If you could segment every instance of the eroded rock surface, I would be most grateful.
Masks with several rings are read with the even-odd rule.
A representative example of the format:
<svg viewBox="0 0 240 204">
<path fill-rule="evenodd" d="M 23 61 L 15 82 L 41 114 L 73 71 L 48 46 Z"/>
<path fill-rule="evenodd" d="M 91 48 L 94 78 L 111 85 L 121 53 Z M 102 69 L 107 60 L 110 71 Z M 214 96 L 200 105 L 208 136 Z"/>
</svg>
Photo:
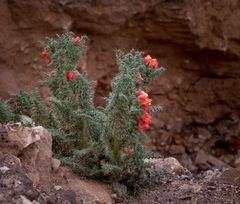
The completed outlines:
<svg viewBox="0 0 240 204">
<path fill-rule="evenodd" d="M 5 145 L 1 141 L 0 145 L 0 203 L 19 204 L 43 204 L 48 203 L 52 204 L 65 203 L 73 204 L 84 203 L 94 204 L 97 203 L 108 204 L 112 203 L 110 188 L 99 182 L 83 178 L 80 177 L 72 172 L 70 168 L 60 166 L 60 161 L 55 158 L 52 158 L 52 137 L 47 130 L 40 126 L 29 128 L 25 128 L 18 124 L 11 124 L 4 126 L 9 130 L 0 136 L 5 138 L 3 141 L 10 145 Z M 17 148 L 12 144 L 17 144 Z M 16 149 L 18 151 L 12 151 L 12 149 Z M 32 139 L 34 138 L 39 138 L 36 140 Z"/>
<path fill-rule="evenodd" d="M 35 200 L 35 203 L 40 203 L 38 202 L 44 203 L 44 199 L 42 198 L 40 194 L 34 186 L 33 183 L 27 176 L 23 171 L 20 166 L 20 160 L 16 157 L 12 155 L 1 155 L 0 158 L 0 203 L 19 204 L 33 203 L 31 202 Z M 5 169 L 4 171 L 2 170 Z"/>
<path fill-rule="evenodd" d="M 239 33 L 240 25 L 240 5 L 238 0 L 220 0 L 178 1 L 152 0 L 148 1 L 138 0 L 129 1 L 125 0 L 114 1 L 110 0 L 89 1 L 59 0 L 46 1 L 42 0 L 37 1 L 23 0 L 2 0 L 0 9 L 1 17 L 0 26 L 1 30 L 0 37 L 0 95 L 6 97 L 10 94 L 24 88 L 31 90 L 40 77 L 39 73 L 45 69 L 45 65 L 40 62 L 39 55 L 41 44 L 46 36 L 52 36 L 66 28 L 71 29 L 76 32 L 87 34 L 91 40 L 85 61 L 82 65 L 82 69 L 88 68 L 90 78 L 98 81 L 96 89 L 97 96 L 96 98 L 97 104 L 104 104 L 100 97 L 107 94 L 110 89 L 109 85 L 112 77 L 117 71 L 113 50 L 117 48 L 128 50 L 134 48 L 142 50 L 158 58 L 160 64 L 167 68 L 167 72 L 152 85 L 150 95 L 154 102 L 162 104 L 164 111 L 156 119 L 151 134 L 156 150 L 175 152 L 184 149 L 186 153 L 190 155 L 190 159 L 194 161 L 199 149 L 203 148 L 206 152 L 215 156 L 228 163 L 234 160 L 240 145 L 238 137 L 240 133 L 240 94 L 240 71 L 239 67 L 240 59 L 240 37 Z M 177 151 L 173 151 L 171 144 L 181 146 Z"/>
</svg>

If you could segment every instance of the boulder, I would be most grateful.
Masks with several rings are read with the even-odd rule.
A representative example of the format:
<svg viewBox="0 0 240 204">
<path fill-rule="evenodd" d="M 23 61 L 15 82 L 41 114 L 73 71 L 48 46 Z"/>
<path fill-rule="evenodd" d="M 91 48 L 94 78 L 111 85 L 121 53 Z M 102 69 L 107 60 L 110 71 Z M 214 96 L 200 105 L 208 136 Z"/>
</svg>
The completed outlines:
<svg viewBox="0 0 240 204">
<path fill-rule="evenodd" d="M 26 173 L 36 186 L 39 185 L 42 189 L 49 187 L 49 182 L 51 182 L 51 177 L 52 155 L 52 137 L 47 130 L 40 126 L 32 127 L 33 128 L 23 127 L 20 122 L 13 124 L 8 124 L 4 126 L 5 133 L 1 135 L 0 140 L 1 140 L 0 145 L 0 151 L 2 155 L 10 154 L 15 156 L 15 160 L 19 160 L 19 156 L 21 158 L 21 162 L 19 162 L 19 168 L 21 165 Z"/>
<path fill-rule="evenodd" d="M 40 138 L 39 134 L 36 134 L 36 132 L 34 129 L 22 126 L 21 123 L 16 123 L 12 124 L 8 124 L 4 126 L 4 128 L 5 132 L 1 134 L 0 141 L 0 151 L 3 153 L 8 153 L 17 156 L 22 153 L 23 149 L 36 142 L 40 140 Z"/>
<path fill-rule="evenodd" d="M 156 158 L 144 159 L 144 162 L 153 164 L 155 168 L 154 169 L 155 171 L 162 172 L 164 171 L 168 173 L 182 175 L 186 175 L 191 176 L 191 172 L 185 168 L 180 164 L 178 160 L 172 157 L 167 157 L 169 158 Z"/>
<path fill-rule="evenodd" d="M 23 167 L 27 173 L 27 175 L 31 178 L 35 185 L 41 186 L 41 188 L 45 189 L 50 187 L 49 184 L 51 182 L 52 152 L 52 137 L 48 131 L 42 127 L 41 126 L 37 126 L 32 128 L 32 135 L 39 138 L 38 142 L 33 143 L 25 148 L 22 152 L 21 157 L 22 155 L 22 161 Z"/>
<path fill-rule="evenodd" d="M 29 128 L 25 128 L 18 124 L 7 125 L 7 133 L 5 130 L 4 137 L 7 145 L 5 146 L 0 142 L 0 146 L 3 147 L 0 151 L 0 203 L 19 204 L 45 204 L 46 202 L 51 203 L 68 203 L 72 204 L 76 203 L 86 203 L 93 204 L 97 203 L 104 204 L 108 204 L 112 203 L 111 194 L 111 190 L 105 185 L 96 181 L 80 177 L 72 172 L 70 168 L 60 166 L 61 162 L 57 159 L 52 157 L 52 137 L 47 130 L 40 126 Z M 12 144 L 17 144 L 15 151 L 10 149 L 15 148 Z M 41 193 L 41 192 L 44 192 L 44 198 Z"/>
</svg>

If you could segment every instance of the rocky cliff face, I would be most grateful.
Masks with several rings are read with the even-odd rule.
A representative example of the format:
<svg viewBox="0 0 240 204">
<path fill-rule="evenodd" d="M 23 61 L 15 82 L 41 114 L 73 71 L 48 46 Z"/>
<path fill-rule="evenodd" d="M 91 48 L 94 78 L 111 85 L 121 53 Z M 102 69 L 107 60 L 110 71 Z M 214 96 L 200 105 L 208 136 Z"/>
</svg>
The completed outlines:
<svg viewBox="0 0 240 204">
<path fill-rule="evenodd" d="M 161 65 L 167 68 L 167 72 L 160 77 L 157 83 L 153 84 L 151 90 L 151 96 L 156 103 L 160 102 L 165 109 L 156 119 L 151 132 L 153 140 L 157 145 L 157 149 L 170 151 L 175 154 L 187 152 L 193 154 L 202 148 L 228 162 L 233 159 L 233 155 L 237 154 L 237 150 L 240 146 L 240 141 L 238 137 L 240 133 L 240 71 L 239 67 L 240 57 L 240 4 L 238 0 L 184 0 L 180 1 L 176 0 L 169 1 L 163 0 L 134 0 L 130 1 L 124 0 L 115 1 L 111 0 L 84 1 L 70 0 L 33 1 L 27 0 L 2 0 L 0 10 L 1 16 L 0 25 L 1 29 L 0 38 L 0 95 L 6 97 L 11 93 L 16 92 L 20 89 L 32 89 L 40 77 L 39 73 L 45 69 L 38 57 L 41 49 L 41 44 L 47 35 L 53 36 L 66 28 L 70 29 L 80 34 L 87 34 L 91 40 L 89 46 L 86 62 L 90 78 L 98 81 L 96 89 L 97 95 L 96 100 L 98 104 L 103 104 L 99 96 L 106 95 L 110 89 L 109 84 L 112 77 L 117 71 L 113 50 L 117 48 L 128 50 L 132 48 L 140 49 L 158 58 Z"/>
</svg>

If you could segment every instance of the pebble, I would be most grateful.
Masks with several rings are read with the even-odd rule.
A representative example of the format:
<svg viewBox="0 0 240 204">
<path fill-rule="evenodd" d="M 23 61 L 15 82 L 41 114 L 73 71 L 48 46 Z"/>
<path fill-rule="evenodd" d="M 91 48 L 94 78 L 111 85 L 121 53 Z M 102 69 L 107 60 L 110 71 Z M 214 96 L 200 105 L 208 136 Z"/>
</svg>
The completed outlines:
<svg viewBox="0 0 240 204">
<path fill-rule="evenodd" d="M 111 196 L 114 200 L 115 199 L 118 197 L 116 193 L 112 193 L 114 194 L 111 194 Z"/>
<path fill-rule="evenodd" d="M 61 164 L 60 160 L 56 159 L 57 158 L 52 158 L 51 161 L 51 163 L 53 171 L 57 171 L 59 168 Z"/>
<path fill-rule="evenodd" d="M 57 190 L 57 191 L 62 189 L 62 186 L 58 185 L 54 186 L 54 189 Z"/>
<path fill-rule="evenodd" d="M 6 172 L 10 170 L 11 169 L 6 166 L 2 166 L 4 167 L 0 167 L 0 169 L 1 173 L 5 174 Z"/>
</svg>

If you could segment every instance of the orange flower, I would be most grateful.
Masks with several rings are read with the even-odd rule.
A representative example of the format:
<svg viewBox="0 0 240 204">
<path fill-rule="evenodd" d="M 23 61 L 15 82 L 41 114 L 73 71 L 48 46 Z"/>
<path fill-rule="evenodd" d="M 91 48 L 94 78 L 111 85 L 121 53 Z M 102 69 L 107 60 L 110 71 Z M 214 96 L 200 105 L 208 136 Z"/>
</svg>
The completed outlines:
<svg viewBox="0 0 240 204">
<path fill-rule="evenodd" d="M 145 111 L 143 115 L 139 120 L 141 123 L 146 123 L 147 124 L 151 123 L 152 119 L 151 115 L 147 112 Z"/>
<path fill-rule="evenodd" d="M 141 90 L 139 90 L 138 93 L 139 95 L 143 95 L 147 97 L 148 97 L 148 95 L 145 91 Z"/>
<path fill-rule="evenodd" d="M 141 105 L 146 106 L 150 106 L 152 101 L 152 100 L 148 98 L 148 94 L 142 90 L 140 90 L 139 93 L 138 97 L 137 95 L 138 101 L 139 101 Z"/>
<path fill-rule="evenodd" d="M 148 56 L 145 56 L 143 62 L 144 60 L 144 64 L 148 65 L 150 63 L 151 59 L 152 59 L 150 55 L 146 55 Z"/>
<path fill-rule="evenodd" d="M 152 118 L 150 114 L 149 113 L 145 111 L 142 117 L 140 118 L 139 119 L 138 124 L 138 128 L 144 130 L 144 129 L 148 129 L 149 128 L 149 124 L 152 122 Z"/>
<path fill-rule="evenodd" d="M 151 59 L 150 64 L 149 62 L 149 67 L 153 69 L 157 68 L 158 67 L 158 63 L 157 59 Z"/>
<path fill-rule="evenodd" d="M 137 97 L 138 99 L 138 100 L 143 107 L 144 105 L 144 108 L 145 110 L 143 115 L 139 118 L 138 123 L 138 128 L 142 130 L 147 129 L 149 128 L 149 124 L 152 122 L 152 118 L 150 114 L 150 108 L 151 102 L 152 100 L 148 98 L 148 94 L 142 90 L 140 90 Z"/>
</svg>

